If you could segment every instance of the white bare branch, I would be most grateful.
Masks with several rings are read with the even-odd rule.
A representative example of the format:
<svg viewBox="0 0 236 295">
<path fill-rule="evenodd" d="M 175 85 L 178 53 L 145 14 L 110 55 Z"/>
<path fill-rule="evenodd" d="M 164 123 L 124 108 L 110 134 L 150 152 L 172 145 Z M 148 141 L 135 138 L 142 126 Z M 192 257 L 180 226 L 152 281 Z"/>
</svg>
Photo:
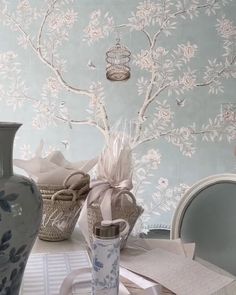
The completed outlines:
<svg viewBox="0 0 236 295">
<path fill-rule="evenodd" d="M 20 33 L 22 33 L 33 51 L 44 64 L 54 73 L 58 80 L 61 85 L 67 90 L 73 93 L 80 95 L 84 95 L 88 97 L 92 100 L 95 99 L 95 95 L 92 91 L 73 86 L 68 83 L 63 76 L 61 72 L 53 63 L 53 55 L 51 61 L 47 60 L 47 58 L 43 55 L 42 48 L 42 39 L 44 27 L 46 24 L 48 18 L 53 11 L 55 5 L 58 0 L 54 0 L 46 11 L 39 29 L 37 40 L 37 46 L 35 45 L 30 36 L 16 20 L 10 15 L 4 12 L 4 16 L 6 17 L 13 23 Z M 109 129 L 110 131 L 109 121 L 105 105 L 100 102 L 99 106 L 102 115 L 103 127 L 102 127 L 97 124 L 89 123 L 89 125 L 95 126 L 102 131 L 106 139 L 109 137 Z M 71 123 L 77 124 L 77 121 L 72 120 Z M 83 121 L 83 124 L 86 124 L 85 121 Z"/>
<path fill-rule="evenodd" d="M 92 120 L 69 120 L 65 118 L 58 116 L 56 116 L 57 119 L 64 122 L 69 124 L 82 125 L 89 125 L 97 128 L 104 136 L 106 139 L 107 134 L 103 127 L 100 126 L 96 121 Z"/>
</svg>

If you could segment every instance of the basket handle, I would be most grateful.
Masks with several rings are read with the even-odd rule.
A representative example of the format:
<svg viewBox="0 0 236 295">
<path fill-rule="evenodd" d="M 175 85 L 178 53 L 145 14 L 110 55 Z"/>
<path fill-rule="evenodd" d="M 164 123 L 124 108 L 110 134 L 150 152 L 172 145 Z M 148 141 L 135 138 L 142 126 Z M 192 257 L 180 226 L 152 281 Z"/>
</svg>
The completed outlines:
<svg viewBox="0 0 236 295">
<path fill-rule="evenodd" d="M 59 195 L 63 193 L 71 193 L 73 197 L 72 198 L 73 203 L 75 200 L 76 202 L 77 197 L 76 192 L 72 189 L 63 189 L 59 191 L 57 191 L 57 192 L 53 194 L 52 198 L 51 199 L 53 203 Z"/>
<path fill-rule="evenodd" d="M 67 187 L 67 183 L 72 176 L 79 174 L 85 176 L 87 175 L 82 171 L 78 170 L 78 171 L 73 172 L 67 176 L 63 183 L 63 186 L 66 187 Z M 73 190 L 78 184 L 80 182 L 76 182 L 76 183 L 70 185 L 69 188 L 69 189 Z"/>
<path fill-rule="evenodd" d="M 122 195 L 129 195 L 131 198 L 133 202 L 133 204 L 137 205 L 136 204 L 136 199 L 132 192 L 131 192 L 128 190 L 122 190 L 118 192 L 116 196 L 116 198 L 120 197 Z"/>
</svg>

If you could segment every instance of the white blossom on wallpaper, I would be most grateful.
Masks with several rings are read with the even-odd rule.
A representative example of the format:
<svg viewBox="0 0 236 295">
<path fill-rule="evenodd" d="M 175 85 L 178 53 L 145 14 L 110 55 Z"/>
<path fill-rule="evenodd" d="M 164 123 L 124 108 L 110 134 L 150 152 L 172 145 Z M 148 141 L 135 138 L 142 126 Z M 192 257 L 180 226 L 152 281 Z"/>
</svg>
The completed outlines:
<svg viewBox="0 0 236 295">
<path fill-rule="evenodd" d="M 84 30 L 84 35 L 83 40 L 87 42 L 89 44 L 87 45 L 91 45 L 95 42 L 106 37 L 107 36 L 113 31 L 114 23 L 113 17 L 109 16 L 109 12 L 108 12 L 103 15 L 101 14 L 101 10 L 96 10 L 98 11 L 93 11 L 90 16 L 90 20 L 88 25 Z"/>
<path fill-rule="evenodd" d="M 183 156 L 191 158 L 197 151 L 196 141 L 200 140 L 212 143 L 223 140 L 230 142 L 236 140 L 236 120 L 223 120 L 220 112 L 199 127 L 195 122 L 190 125 L 180 127 L 175 125 L 175 113 L 169 101 L 174 99 L 179 107 L 184 108 L 196 88 L 201 87 L 210 95 L 217 95 L 226 91 L 223 81 L 236 78 L 236 26 L 232 20 L 223 15 L 218 18 L 217 13 L 232 2 L 231 0 L 167 0 L 157 1 L 145 0 L 137 3 L 137 8 L 131 11 L 126 23 L 119 23 L 109 10 L 109 4 L 106 12 L 98 9 L 83 17 L 88 19 L 87 23 L 83 29 L 82 41 L 90 47 L 104 40 L 117 30 L 125 30 L 139 34 L 145 37 L 146 42 L 140 51 L 132 52 L 133 65 L 140 74 L 136 81 L 137 95 L 141 97 L 141 103 L 137 108 L 137 116 L 131 120 L 135 122 L 131 141 L 135 156 L 134 191 L 139 201 L 144 207 L 143 223 L 148 224 L 150 217 L 175 208 L 177 203 L 188 187 L 186 183 L 181 183 L 177 186 L 170 186 L 169 181 L 165 176 L 154 181 L 155 173 L 164 157 L 157 148 L 150 148 L 142 155 L 136 153 L 136 149 L 141 145 L 162 139 L 175 146 Z M 18 44 L 26 51 L 32 51 L 37 59 L 50 71 L 50 75 L 46 77 L 39 96 L 34 96 L 30 90 L 30 85 L 22 79 L 22 65 L 17 54 L 13 50 L 0 53 L 0 100 L 9 106 L 15 111 L 29 104 L 33 107 L 31 125 L 36 129 L 46 128 L 64 123 L 68 124 L 68 128 L 73 128 L 77 125 L 87 125 L 98 129 L 107 141 L 111 132 L 111 123 L 106 104 L 106 99 L 103 83 L 99 81 L 91 81 L 90 87 L 75 86 L 66 80 L 67 62 L 60 49 L 65 42 L 73 42 L 72 30 L 79 23 L 83 13 L 75 8 L 72 0 L 45 0 L 39 7 L 29 0 L 19 0 L 13 8 L 9 1 L 2 0 L 0 10 L 2 24 L 12 32 L 17 39 Z M 188 26 L 201 15 L 206 18 L 215 16 L 215 31 L 220 39 L 223 52 L 222 56 L 212 56 L 203 69 L 192 67 L 192 61 L 201 53 L 201 43 L 190 41 L 177 43 L 172 50 L 159 45 L 159 39 L 171 37 L 178 29 L 179 23 L 184 21 Z M 68 92 L 78 96 L 78 101 L 81 96 L 87 97 L 88 105 L 86 109 L 87 117 L 79 119 L 73 119 L 72 111 L 67 105 L 64 98 Z M 154 185 L 154 191 L 149 202 L 145 202 L 145 186 Z M 32 153 L 30 146 L 26 144 L 22 149 L 23 158 L 29 157 Z M 91 58 L 89 64 L 90 68 L 95 68 Z M 165 99 L 160 98 L 165 93 Z"/>
</svg>

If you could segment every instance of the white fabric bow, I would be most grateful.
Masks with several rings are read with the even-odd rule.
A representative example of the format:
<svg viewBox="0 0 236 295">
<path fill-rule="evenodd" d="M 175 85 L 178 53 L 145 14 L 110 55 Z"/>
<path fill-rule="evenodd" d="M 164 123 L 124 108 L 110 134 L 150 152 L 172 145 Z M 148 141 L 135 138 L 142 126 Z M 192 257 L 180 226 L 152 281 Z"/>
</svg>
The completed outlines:
<svg viewBox="0 0 236 295">
<path fill-rule="evenodd" d="M 87 209 L 91 204 L 101 198 L 100 208 L 103 220 L 112 220 L 112 202 L 116 202 L 117 199 L 120 195 L 120 193 L 126 193 L 132 189 L 132 182 L 129 180 L 122 181 L 119 185 L 113 186 L 108 182 L 104 180 L 99 180 L 91 183 L 91 189 L 89 193 L 81 211 L 80 216 L 78 221 L 79 227 L 88 245 L 90 244 L 89 238 L 89 234 L 87 214 Z"/>
<path fill-rule="evenodd" d="M 91 182 L 91 188 L 86 201 L 84 204 L 78 221 L 79 227 L 89 246 L 89 232 L 87 216 L 87 209 L 91 204 L 95 202 L 99 203 L 103 220 L 112 220 L 112 204 L 115 204 L 117 199 L 122 192 L 130 194 L 133 199 L 133 195 L 129 192 L 132 188 L 132 155 L 128 140 L 123 134 L 117 133 L 119 134 L 113 134 L 108 144 L 103 151 L 99 158 L 97 170 L 98 172 L 98 180 Z"/>
</svg>

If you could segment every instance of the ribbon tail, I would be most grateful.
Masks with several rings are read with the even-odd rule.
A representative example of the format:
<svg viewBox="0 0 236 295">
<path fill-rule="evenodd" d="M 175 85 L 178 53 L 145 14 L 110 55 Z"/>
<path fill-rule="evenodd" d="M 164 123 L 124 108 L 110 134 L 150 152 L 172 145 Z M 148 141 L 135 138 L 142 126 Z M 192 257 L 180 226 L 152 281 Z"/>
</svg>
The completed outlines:
<svg viewBox="0 0 236 295">
<path fill-rule="evenodd" d="M 79 228 L 83 235 L 88 245 L 90 245 L 89 233 L 88 220 L 88 214 L 87 210 L 88 206 L 92 203 L 98 198 L 99 198 L 100 194 L 107 190 L 109 186 L 107 183 L 102 183 L 95 185 L 91 191 L 89 193 L 83 205 L 78 221 Z"/>
<path fill-rule="evenodd" d="M 78 275 L 84 274 L 91 273 L 91 268 L 82 268 L 73 271 L 67 275 L 67 276 L 63 281 L 61 285 L 59 295 L 67 295 L 72 293 L 73 282 Z M 82 280 L 78 283 L 83 283 L 88 282 L 87 280 Z M 91 279 L 88 281 L 91 282 Z"/>
<path fill-rule="evenodd" d="M 100 209 L 102 214 L 103 220 L 112 220 L 112 212 L 111 208 L 112 208 L 111 204 L 113 189 L 111 188 L 107 190 L 106 190 L 105 194 L 100 205 Z"/>
<path fill-rule="evenodd" d="M 88 221 L 87 218 L 87 204 L 88 200 L 86 199 L 84 203 L 81 211 L 80 214 L 78 221 L 79 228 L 83 235 L 88 245 L 90 244 L 89 237 Z"/>
</svg>

